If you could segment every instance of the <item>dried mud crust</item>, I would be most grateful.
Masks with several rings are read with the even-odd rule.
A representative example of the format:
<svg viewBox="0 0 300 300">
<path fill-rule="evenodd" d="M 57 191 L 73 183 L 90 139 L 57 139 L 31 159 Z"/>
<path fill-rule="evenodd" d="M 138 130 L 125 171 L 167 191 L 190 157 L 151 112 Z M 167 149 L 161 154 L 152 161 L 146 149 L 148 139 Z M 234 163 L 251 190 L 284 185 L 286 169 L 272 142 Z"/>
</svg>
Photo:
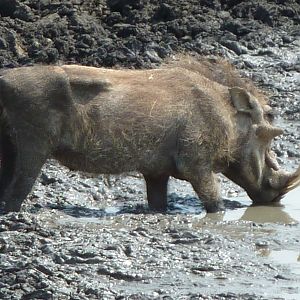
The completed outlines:
<svg viewBox="0 0 300 300">
<path fill-rule="evenodd" d="M 25 203 L 23 212 L 0 216 L 0 299 L 274 299 L 297 298 L 300 293 L 299 286 L 300 277 L 279 263 L 274 263 L 256 254 L 275 248 L 299 249 L 299 225 L 272 225 L 241 221 L 227 222 L 200 218 L 203 209 L 185 183 L 173 183 L 168 214 L 151 214 L 145 205 L 144 184 L 139 176 L 89 178 L 82 174 L 72 172 L 50 160 L 44 168 L 34 190 Z M 300 92 L 299 88 L 300 56 L 300 5 L 298 1 L 195 1 L 171 0 L 167 1 L 125 0 L 92 1 L 0 0 L 0 68 L 34 64 L 77 63 L 96 66 L 146 68 L 157 66 L 168 56 L 185 51 L 196 54 L 225 56 L 237 66 L 244 75 L 251 78 L 272 95 L 271 103 L 288 122 L 284 124 L 285 134 L 282 139 L 276 140 L 273 147 L 281 163 L 291 168 L 295 162 L 300 163 L 299 143 L 300 139 Z M 232 190 L 237 194 L 241 191 L 224 180 L 224 195 Z M 240 207 L 240 202 L 225 202 L 228 210 Z M 194 214 L 185 214 L 186 209 Z"/>
</svg>

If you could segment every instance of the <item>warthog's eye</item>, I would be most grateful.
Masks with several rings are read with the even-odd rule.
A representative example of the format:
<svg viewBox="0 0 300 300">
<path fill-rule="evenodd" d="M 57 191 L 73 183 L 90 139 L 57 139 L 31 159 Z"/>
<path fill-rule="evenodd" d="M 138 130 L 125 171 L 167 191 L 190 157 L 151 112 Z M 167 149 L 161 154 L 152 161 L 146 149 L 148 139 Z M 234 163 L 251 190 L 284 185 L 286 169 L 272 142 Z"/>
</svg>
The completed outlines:
<svg viewBox="0 0 300 300">
<path fill-rule="evenodd" d="M 275 118 L 277 114 L 278 116 L 278 112 L 273 110 L 271 106 L 267 105 L 264 105 L 263 109 L 264 111 L 264 117 L 268 122 L 272 123 L 272 122 Z"/>
</svg>

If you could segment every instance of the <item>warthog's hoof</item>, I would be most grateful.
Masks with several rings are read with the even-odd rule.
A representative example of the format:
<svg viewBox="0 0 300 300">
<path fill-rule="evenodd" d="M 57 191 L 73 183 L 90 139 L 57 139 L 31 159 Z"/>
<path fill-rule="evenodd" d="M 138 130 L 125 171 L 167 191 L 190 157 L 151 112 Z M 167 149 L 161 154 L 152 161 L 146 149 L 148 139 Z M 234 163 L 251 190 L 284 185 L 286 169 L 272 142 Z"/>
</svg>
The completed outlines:
<svg viewBox="0 0 300 300">
<path fill-rule="evenodd" d="M 167 206 L 165 205 L 150 205 L 149 203 L 149 209 L 154 212 L 162 212 L 160 213 L 166 212 L 167 208 Z"/>
<path fill-rule="evenodd" d="M 208 214 L 209 213 L 215 213 L 221 211 L 225 211 L 225 207 L 223 201 L 211 201 L 213 202 L 208 202 L 204 203 L 205 208 Z"/>
</svg>

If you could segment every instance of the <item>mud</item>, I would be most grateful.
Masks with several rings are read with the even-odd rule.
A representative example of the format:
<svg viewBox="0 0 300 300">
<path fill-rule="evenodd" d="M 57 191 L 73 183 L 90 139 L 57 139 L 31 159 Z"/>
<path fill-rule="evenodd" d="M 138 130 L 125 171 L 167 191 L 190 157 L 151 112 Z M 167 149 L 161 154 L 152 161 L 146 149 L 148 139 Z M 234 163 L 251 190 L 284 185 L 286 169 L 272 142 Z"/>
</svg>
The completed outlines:
<svg viewBox="0 0 300 300">
<path fill-rule="evenodd" d="M 174 180 L 170 183 L 169 207 L 166 214 L 153 214 L 148 210 L 145 200 L 144 184 L 139 174 L 124 176 L 92 178 L 84 174 L 72 172 L 53 161 L 48 161 L 21 213 L 12 213 L 0 216 L 0 299 L 300 299 L 300 189 L 295 190 L 282 200 L 282 207 L 251 207 L 251 202 L 244 192 L 225 178 L 221 177 L 226 208 L 226 213 L 207 214 L 187 183 Z M 145 68 L 156 66 L 167 56 L 184 51 L 194 54 L 219 54 L 231 60 L 244 75 L 251 78 L 271 95 L 271 105 L 280 112 L 275 122 L 285 129 L 285 134 L 274 142 L 273 148 L 281 165 L 292 171 L 300 162 L 300 74 L 299 3 L 295 1 L 217 1 L 183 1 L 179 0 L 159 1 L 36 1 L 32 0 L 16 1 L 0 0 L 0 68 L 37 63 L 51 63 L 74 62 L 88 65 Z"/>
</svg>

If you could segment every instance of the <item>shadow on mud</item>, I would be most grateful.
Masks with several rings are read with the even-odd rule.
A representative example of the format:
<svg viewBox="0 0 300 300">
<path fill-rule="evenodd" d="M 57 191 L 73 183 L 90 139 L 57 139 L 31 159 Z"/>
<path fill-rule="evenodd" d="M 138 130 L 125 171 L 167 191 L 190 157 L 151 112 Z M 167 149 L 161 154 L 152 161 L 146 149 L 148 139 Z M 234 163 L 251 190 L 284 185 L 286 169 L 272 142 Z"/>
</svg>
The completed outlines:
<svg viewBox="0 0 300 300">
<path fill-rule="evenodd" d="M 77 218 L 101 218 L 109 216 L 121 215 L 126 214 L 156 214 L 156 211 L 150 210 L 147 203 L 131 203 L 120 201 L 118 201 L 118 204 L 114 206 L 108 206 L 103 208 L 93 207 L 86 207 L 82 205 L 60 204 L 48 203 L 44 206 L 35 205 L 35 207 L 31 209 L 31 212 L 34 213 L 38 212 L 41 208 L 47 208 L 61 211 L 67 215 Z M 167 215 L 184 214 L 198 214 L 205 213 L 205 210 L 201 202 L 195 197 L 185 196 L 186 197 L 179 196 L 172 192 L 169 197 L 169 201 L 167 211 L 162 213 Z M 233 210 L 242 208 L 246 208 L 248 206 L 233 200 L 223 199 L 226 210 Z"/>
<path fill-rule="evenodd" d="M 207 214 L 201 202 L 198 198 L 190 195 L 181 195 L 173 192 L 169 194 L 167 211 L 162 213 L 165 215 L 193 215 L 206 220 L 215 222 L 230 221 L 235 221 L 240 220 L 262 223 L 298 224 L 300 221 L 300 211 L 298 207 L 298 203 L 300 192 L 300 188 L 295 191 L 290 193 L 283 202 L 276 205 L 264 206 L 257 206 L 251 205 L 251 200 L 244 196 L 231 199 L 223 199 L 225 206 L 225 211 L 220 213 L 212 214 Z M 50 210 L 54 210 L 79 221 L 97 223 L 108 217 L 131 215 L 148 215 L 157 214 L 157 212 L 150 210 L 146 201 L 141 202 L 141 198 L 137 199 L 129 199 L 126 197 L 118 197 L 111 201 L 97 202 L 94 206 L 88 205 L 83 201 L 79 203 L 63 202 L 54 203 L 49 201 L 43 204 L 35 203 L 24 210 L 37 215 L 41 209 Z M 3 209 L 0 208 L 0 215 L 3 215 Z"/>
</svg>

